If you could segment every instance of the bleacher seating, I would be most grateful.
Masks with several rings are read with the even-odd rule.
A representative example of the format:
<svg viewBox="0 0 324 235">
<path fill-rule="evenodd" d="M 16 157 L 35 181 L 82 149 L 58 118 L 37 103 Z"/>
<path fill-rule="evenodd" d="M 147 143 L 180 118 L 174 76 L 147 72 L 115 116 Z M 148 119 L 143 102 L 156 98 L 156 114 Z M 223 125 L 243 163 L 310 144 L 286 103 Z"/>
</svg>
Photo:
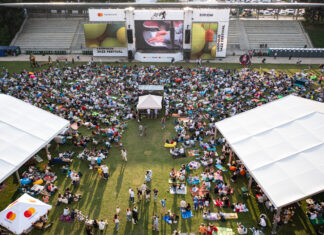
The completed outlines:
<svg viewBox="0 0 324 235">
<path fill-rule="evenodd" d="M 27 20 L 27 21 L 21 33 L 16 40 L 14 44 L 20 47 L 23 51 L 30 50 L 39 49 L 44 50 L 49 49 L 53 50 L 62 49 L 70 49 L 72 43 L 79 24 L 80 19 L 76 18 L 31 18 Z"/>
<path fill-rule="evenodd" d="M 229 25 L 228 31 L 228 35 L 227 48 L 230 49 L 234 50 L 235 49 L 239 49 L 240 47 L 240 42 L 239 40 L 240 36 L 240 32 L 238 28 L 239 27 L 237 21 L 238 20 L 230 20 Z"/>
<path fill-rule="evenodd" d="M 298 21 L 288 20 L 242 20 L 248 39 L 249 49 L 256 49 L 260 48 L 260 44 L 267 44 L 267 48 L 303 48 L 306 44 L 308 48 L 311 47 L 303 31 L 302 27 Z"/>
</svg>

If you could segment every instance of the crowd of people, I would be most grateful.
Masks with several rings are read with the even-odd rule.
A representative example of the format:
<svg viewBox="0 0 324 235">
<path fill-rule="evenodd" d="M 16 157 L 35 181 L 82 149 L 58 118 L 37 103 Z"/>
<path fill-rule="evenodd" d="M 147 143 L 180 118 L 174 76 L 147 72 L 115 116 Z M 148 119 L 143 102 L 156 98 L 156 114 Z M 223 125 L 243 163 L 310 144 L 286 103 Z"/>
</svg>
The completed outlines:
<svg viewBox="0 0 324 235">
<path fill-rule="evenodd" d="M 108 165 L 101 162 L 108 157 L 108 149 L 114 145 L 120 147 L 122 160 L 128 162 L 127 151 L 123 146 L 123 132 L 127 125 L 127 120 L 134 119 L 139 120 L 139 132 L 140 136 L 146 135 L 146 127 L 141 121 L 141 115 L 136 111 L 135 106 L 139 96 L 144 93 L 138 89 L 138 85 L 164 85 L 164 102 L 165 116 L 161 117 L 162 130 L 166 121 L 170 116 L 179 117 L 185 117 L 189 120 L 175 119 L 175 135 L 171 141 L 167 140 L 166 144 L 179 144 L 174 148 L 170 148 L 170 152 L 173 157 L 181 156 L 187 157 L 185 149 L 190 148 L 198 148 L 196 162 L 204 167 L 203 173 L 199 176 L 193 173 L 193 169 L 190 164 L 182 165 L 178 172 L 173 168 L 170 173 L 171 187 L 175 189 L 185 186 L 186 180 L 195 181 L 201 181 L 205 194 L 197 185 L 193 185 L 191 191 L 199 194 L 193 196 L 194 210 L 208 208 L 211 202 L 210 191 L 212 189 L 216 198 L 215 203 L 220 207 L 231 207 L 235 211 L 241 212 L 248 210 L 243 203 L 232 204 L 227 196 L 233 193 L 233 188 L 223 180 L 222 172 L 230 153 L 230 149 L 223 138 L 215 138 L 214 122 L 218 121 L 290 94 L 294 94 L 303 97 L 324 102 L 324 92 L 322 86 L 315 86 L 322 83 L 323 77 L 311 79 L 314 75 L 305 71 L 290 75 L 272 70 L 268 72 L 247 69 L 233 70 L 226 70 L 207 67 L 190 68 L 179 66 L 126 66 L 97 64 L 92 61 L 87 64 L 70 67 L 66 65 L 62 67 L 54 66 L 34 72 L 32 78 L 28 70 L 12 73 L 3 68 L 0 80 L 0 93 L 11 95 L 43 109 L 47 110 L 80 126 L 84 126 L 91 130 L 92 137 L 84 136 L 75 129 L 72 133 L 72 143 L 76 146 L 83 148 L 83 152 L 77 158 L 89 161 L 89 169 L 97 169 L 101 178 L 109 179 Z M 138 201 L 150 201 L 151 190 L 149 184 L 152 179 L 152 171 L 148 170 L 145 175 L 144 182 L 135 192 L 131 186 L 129 190 L 129 199 L 134 208 L 126 208 L 126 221 L 136 224 L 138 220 L 138 209 L 135 203 L 135 193 Z M 234 184 L 239 176 L 245 176 L 245 169 L 243 164 L 234 160 L 229 167 L 233 169 L 230 181 Z M 59 196 L 58 203 L 68 204 L 82 198 L 68 191 Z M 72 163 L 73 153 L 60 154 L 56 159 L 49 156 L 50 162 L 54 164 L 58 162 L 68 164 Z M 104 228 L 108 222 L 103 220 L 98 221 L 86 221 L 86 229 L 89 235 L 93 227 Z M 78 184 L 83 174 L 75 170 L 69 170 L 67 174 L 75 188 Z M 166 212 L 166 199 L 161 199 L 161 213 L 177 220 L 176 213 Z M 210 223 L 206 227 L 203 223 L 198 230 L 203 234 L 207 234 L 218 229 Z M 255 186 L 256 192 L 261 203 L 268 201 L 261 189 Z M 159 231 L 159 217 L 155 214 L 152 219 L 152 226 L 154 230 Z M 88 148 L 88 142 L 96 144 L 103 142 L 107 149 Z M 117 232 L 121 218 L 117 212 L 113 220 Z M 179 207 L 186 211 L 191 211 L 190 203 L 183 202 Z M 295 85 L 296 81 L 301 78 L 306 80 L 305 86 Z M 153 200 L 158 201 L 158 189 L 153 188 Z M 221 156 L 216 153 L 216 146 L 223 146 Z M 71 211 L 64 211 L 64 217 L 71 216 Z M 310 213 L 315 213 L 313 209 Z"/>
</svg>

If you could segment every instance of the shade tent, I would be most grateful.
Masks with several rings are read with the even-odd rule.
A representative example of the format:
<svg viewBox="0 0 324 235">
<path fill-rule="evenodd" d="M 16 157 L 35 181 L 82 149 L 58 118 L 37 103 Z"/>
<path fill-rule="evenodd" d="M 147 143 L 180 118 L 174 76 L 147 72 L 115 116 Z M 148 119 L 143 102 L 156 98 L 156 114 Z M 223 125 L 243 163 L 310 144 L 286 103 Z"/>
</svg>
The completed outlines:
<svg viewBox="0 0 324 235">
<path fill-rule="evenodd" d="M 164 86 L 162 85 L 139 85 L 138 88 L 139 90 L 150 91 L 162 91 L 164 90 Z"/>
<path fill-rule="evenodd" d="M 162 96 L 148 95 L 144 95 L 146 96 L 140 96 L 139 99 L 137 107 L 138 110 L 145 109 L 162 109 Z"/>
<path fill-rule="evenodd" d="M 244 165 L 275 207 L 280 208 L 320 192 L 324 191 L 324 163 L 323 159 L 324 153 L 324 103 L 313 101 L 291 95 L 258 107 L 249 111 L 242 113 L 216 123 L 216 127 L 220 131 Z"/>
<path fill-rule="evenodd" d="M 67 127 L 68 127 L 70 122 L 51 113 L 8 95 L 0 94 L 0 183 L 21 167 L 22 165 L 43 148 L 55 137 Z"/>
<path fill-rule="evenodd" d="M 41 216 L 45 215 L 52 207 L 52 206 L 45 203 L 35 198 L 34 198 L 27 194 L 24 194 L 18 199 L 9 205 L 7 208 L 0 212 L 0 224 L 4 227 L 16 234 L 20 234 L 31 227 L 35 222 L 39 220 Z"/>
</svg>

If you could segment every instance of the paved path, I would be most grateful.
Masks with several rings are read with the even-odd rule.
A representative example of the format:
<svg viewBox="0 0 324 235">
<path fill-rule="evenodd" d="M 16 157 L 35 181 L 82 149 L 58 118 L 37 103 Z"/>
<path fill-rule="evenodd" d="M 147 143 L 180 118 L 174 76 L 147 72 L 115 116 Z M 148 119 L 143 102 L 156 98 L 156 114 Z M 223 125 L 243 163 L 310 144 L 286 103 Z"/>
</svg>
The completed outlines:
<svg viewBox="0 0 324 235">
<path fill-rule="evenodd" d="M 296 64 L 298 58 L 293 58 L 290 60 L 286 57 L 281 57 L 274 59 L 273 57 L 253 57 L 252 63 L 261 63 L 262 59 L 266 58 L 266 64 Z M 80 60 L 76 60 L 76 55 L 51 55 L 53 62 L 58 58 L 67 58 L 69 62 L 73 58 L 77 61 L 83 62 L 87 62 L 91 60 L 91 56 L 83 55 L 80 56 Z M 229 56 L 225 58 L 218 58 L 214 60 L 210 60 L 211 63 L 239 63 L 239 56 Z M 127 58 L 120 58 L 100 57 L 93 57 L 94 61 L 111 62 L 119 61 L 120 62 L 128 62 Z M 20 55 L 16 57 L 0 57 L 0 61 L 29 61 L 29 55 Z M 303 64 L 324 64 L 324 58 L 301 58 Z M 44 56 L 40 55 L 36 55 L 36 60 L 40 62 L 43 61 L 47 61 L 48 55 Z M 190 61 L 191 63 L 195 63 L 197 61 Z"/>
</svg>

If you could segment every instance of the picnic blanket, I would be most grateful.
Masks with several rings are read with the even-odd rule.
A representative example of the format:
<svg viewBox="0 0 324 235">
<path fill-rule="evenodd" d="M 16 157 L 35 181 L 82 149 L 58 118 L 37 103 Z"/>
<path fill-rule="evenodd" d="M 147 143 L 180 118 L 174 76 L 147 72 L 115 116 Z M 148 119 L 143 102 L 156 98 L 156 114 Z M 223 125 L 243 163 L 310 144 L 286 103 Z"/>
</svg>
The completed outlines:
<svg viewBox="0 0 324 235">
<path fill-rule="evenodd" d="M 179 123 L 180 122 L 185 122 L 183 123 L 189 122 L 189 118 L 178 118 Z"/>
<path fill-rule="evenodd" d="M 310 222 L 314 225 L 320 225 L 324 224 L 324 219 L 322 218 L 316 218 L 318 219 L 310 220 Z"/>
<path fill-rule="evenodd" d="M 189 156 L 199 156 L 199 150 L 189 150 L 188 153 Z"/>
<path fill-rule="evenodd" d="M 203 219 L 206 220 L 220 220 L 221 218 L 221 216 L 219 214 L 215 213 L 211 213 L 208 215 L 203 215 Z M 225 219 L 238 219 L 238 217 L 237 213 L 222 213 L 222 215 L 223 215 Z"/>
<path fill-rule="evenodd" d="M 218 231 L 215 233 L 212 234 L 223 235 L 233 235 L 235 234 L 231 228 L 221 227 L 217 227 Z"/>
<path fill-rule="evenodd" d="M 199 187 L 198 190 L 199 191 L 194 192 L 191 187 L 190 191 L 191 195 L 194 196 L 205 196 L 209 191 L 209 190 L 205 188 L 202 186 L 203 187 Z"/>
<path fill-rule="evenodd" d="M 191 180 L 187 179 L 187 180 L 190 185 L 199 184 L 200 182 L 200 180 L 193 180 L 195 181 Z"/>
<path fill-rule="evenodd" d="M 191 161 L 189 164 L 189 166 L 190 168 L 195 170 L 196 169 L 200 168 L 201 164 L 200 163 L 195 161 Z"/>
<path fill-rule="evenodd" d="M 216 168 L 223 171 L 224 172 L 228 171 L 225 167 L 219 164 L 216 164 Z"/>
<path fill-rule="evenodd" d="M 222 213 L 225 219 L 238 219 L 238 217 L 237 213 Z"/>
<path fill-rule="evenodd" d="M 78 130 L 79 127 L 76 121 L 75 123 L 71 124 L 71 126 L 70 127 L 74 130 Z"/>
<path fill-rule="evenodd" d="M 193 217 L 193 214 L 191 210 L 189 211 L 182 211 L 181 209 L 181 213 L 182 219 L 187 219 Z"/>
<path fill-rule="evenodd" d="M 178 194 L 183 195 L 187 194 L 187 188 L 186 187 L 183 189 L 178 189 L 177 187 L 175 191 L 173 187 L 170 187 L 170 194 Z"/>
<path fill-rule="evenodd" d="M 165 217 L 161 218 L 169 224 L 172 224 L 172 220 L 170 220 L 170 216 L 163 216 Z"/>
</svg>

